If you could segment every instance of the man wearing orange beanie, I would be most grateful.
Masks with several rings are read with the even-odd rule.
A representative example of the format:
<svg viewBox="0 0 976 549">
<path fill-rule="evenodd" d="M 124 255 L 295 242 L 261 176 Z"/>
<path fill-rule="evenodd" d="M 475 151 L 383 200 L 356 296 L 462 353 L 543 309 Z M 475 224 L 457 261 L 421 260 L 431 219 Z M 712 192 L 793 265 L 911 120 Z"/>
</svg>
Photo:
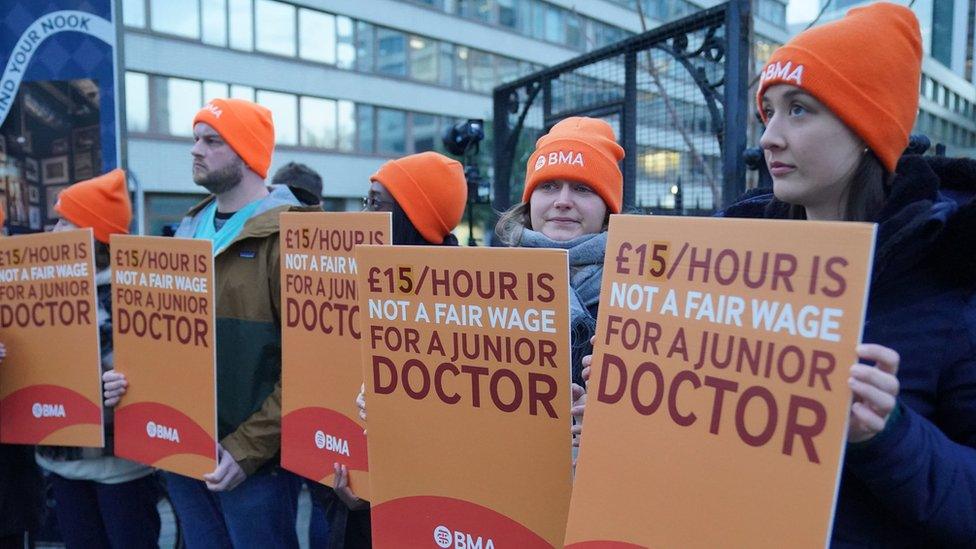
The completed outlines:
<svg viewBox="0 0 976 549">
<path fill-rule="evenodd" d="M 243 546 L 268 547 L 298 547 L 295 527 L 300 479 L 279 467 L 281 398 L 281 371 L 279 245 L 279 213 L 305 209 L 287 186 L 266 186 L 265 181 L 274 148 L 273 114 L 264 106 L 238 99 L 215 99 L 202 108 L 193 119 L 192 175 L 195 182 L 212 194 L 189 211 L 177 230 L 176 237 L 207 239 L 213 241 L 216 273 L 216 333 L 219 460 L 216 470 L 204 476 L 206 482 L 164 472 L 169 492 L 188 548 Z"/>
</svg>

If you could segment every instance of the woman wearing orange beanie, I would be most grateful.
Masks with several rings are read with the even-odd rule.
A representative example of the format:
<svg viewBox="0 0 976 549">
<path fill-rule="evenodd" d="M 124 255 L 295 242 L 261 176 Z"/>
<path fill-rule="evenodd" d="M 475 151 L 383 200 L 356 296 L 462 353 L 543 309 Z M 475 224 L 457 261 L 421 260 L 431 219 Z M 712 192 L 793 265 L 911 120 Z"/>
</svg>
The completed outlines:
<svg viewBox="0 0 976 549">
<path fill-rule="evenodd" d="M 625 154 L 623 149 L 616 141 L 612 127 L 603 120 L 584 117 L 571 117 L 561 121 L 537 141 L 535 151 L 529 156 L 522 202 L 502 214 L 496 226 L 496 233 L 505 245 L 538 248 L 559 248 L 568 250 L 570 267 L 571 357 L 574 425 L 572 429 L 574 445 L 578 444 L 586 398 L 582 374 L 584 357 L 592 353 L 592 337 L 595 331 L 606 244 L 609 214 L 620 213 L 622 204 L 623 180 L 619 165 Z"/>
<path fill-rule="evenodd" d="M 603 120 L 583 117 L 571 117 L 561 121 L 537 141 L 536 150 L 529 156 L 522 202 L 503 214 L 496 226 L 496 232 L 505 245 L 538 248 L 559 248 L 568 250 L 571 279 L 572 372 L 574 382 L 583 385 L 581 358 L 593 351 L 589 340 L 595 331 L 609 215 L 620 212 L 622 203 L 623 179 L 618 163 L 624 158 L 624 150 L 616 141 L 612 127 Z M 582 388 L 574 388 L 575 393 L 580 393 Z"/>
<path fill-rule="evenodd" d="M 976 192 L 976 161 L 903 155 L 917 113 L 922 49 L 918 22 L 910 9 L 892 4 L 879 3 L 851 10 L 845 18 L 801 33 L 774 53 L 762 73 L 756 100 L 766 127 L 761 142 L 773 181 L 773 189 L 754 191 L 724 212 L 724 216 L 875 222 L 878 226 L 864 335 L 857 354 L 867 363 L 850 366 L 849 383 L 853 394 L 847 446 L 833 530 L 832 547 L 871 547 L 976 546 L 976 297 L 976 203 L 953 199 L 948 194 Z"/>
<path fill-rule="evenodd" d="M 158 547 L 160 520 L 156 507 L 159 492 L 153 469 L 131 461 L 115 457 L 112 453 L 113 435 L 111 408 L 106 408 L 106 448 L 78 448 L 51 446 L 37 446 L 35 458 L 38 464 L 47 471 L 56 505 L 55 510 L 62 538 L 68 548 L 109 547 Z M 60 193 L 55 209 L 60 217 L 54 228 L 54 232 L 82 228 L 92 228 L 94 233 L 97 297 L 97 316 L 100 334 L 102 371 L 112 368 L 111 274 L 110 269 L 109 238 L 113 234 L 128 234 L 132 213 L 124 171 L 117 169 L 104 175 L 74 184 Z"/>
<path fill-rule="evenodd" d="M 366 211 L 392 212 L 392 245 L 458 246 L 458 241 L 451 232 L 461 220 L 466 205 L 467 187 L 463 168 L 460 163 L 436 152 L 423 152 L 386 162 L 371 178 L 368 194 L 364 201 Z M 371 547 L 370 512 L 368 502 L 359 499 L 348 486 L 348 470 L 334 462 L 335 490 L 320 485 L 310 486 L 314 506 L 322 508 L 330 525 L 328 546 L 354 549 Z M 364 386 L 357 400 L 362 409 L 361 414 L 365 420 Z"/>
</svg>

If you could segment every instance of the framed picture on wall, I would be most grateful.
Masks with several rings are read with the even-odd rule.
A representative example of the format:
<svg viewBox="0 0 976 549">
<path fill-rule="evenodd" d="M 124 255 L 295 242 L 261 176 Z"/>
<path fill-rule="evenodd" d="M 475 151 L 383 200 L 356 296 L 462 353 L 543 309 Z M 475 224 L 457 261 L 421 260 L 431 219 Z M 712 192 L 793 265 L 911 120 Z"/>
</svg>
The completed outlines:
<svg viewBox="0 0 976 549">
<path fill-rule="evenodd" d="M 74 180 L 77 181 L 93 178 L 95 174 L 93 168 L 91 149 L 76 149 L 76 150 L 73 156 L 74 162 Z"/>
<path fill-rule="evenodd" d="M 58 186 L 50 186 L 45 188 L 45 194 L 46 192 L 45 201 L 46 207 L 45 214 L 47 219 L 56 219 L 58 216 L 54 208 L 58 198 L 59 193 L 70 185 L 60 185 Z"/>
<path fill-rule="evenodd" d="M 26 179 L 31 182 L 39 182 L 39 165 L 37 160 L 29 157 L 24 159 L 24 174 Z"/>
<path fill-rule="evenodd" d="M 28 200 L 30 204 L 35 205 L 40 203 L 40 190 L 38 186 L 34 185 L 28 185 Z"/>
<path fill-rule="evenodd" d="M 29 228 L 32 230 L 40 230 L 42 226 L 41 219 L 41 212 L 39 206 L 29 206 Z"/>
<path fill-rule="evenodd" d="M 68 142 L 67 138 L 60 138 L 58 139 L 54 139 L 51 143 L 51 155 L 62 155 L 68 153 Z"/>
<path fill-rule="evenodd" d="M 41 162 L 41 169 L 43 177 L 43 181 L 44 185 L 62 184 L 69 182 L 68 163 L 68 156 L 61 156 L 44 159 Z"/>
<path fill-rule="evenodd" d="M 75 148 L 83 148 L 92 149 L 98 144 L 99 136 L 99 126 L 95 125 L 81 128 L 78 128 L 73 131 L 73 144 Z"/>
</svg>

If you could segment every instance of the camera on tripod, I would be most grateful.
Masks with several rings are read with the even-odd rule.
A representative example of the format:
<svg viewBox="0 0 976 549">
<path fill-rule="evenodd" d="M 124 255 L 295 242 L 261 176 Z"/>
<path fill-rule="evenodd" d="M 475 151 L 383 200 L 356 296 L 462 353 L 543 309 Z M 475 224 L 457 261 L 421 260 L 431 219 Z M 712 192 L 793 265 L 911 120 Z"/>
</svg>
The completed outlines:
<svg viewBox="0 0 976 549">
<path fill-rule="evenodd" d="M 464 172 L 468 190 L 468 204 L 467 211 L 469 235 L 468 246 L 476 246 L 477 242 L 473 235 L 474 229 L 474 206 L 479 203 L 488 203 L 489 193 L 487 188 L 483 183 L 477 163 L 477 157 L 479 153 L 479 144 L 485 138 L 484 127 L 484 121 L 480 119 L 469 119 L 446 128 L 442 137 L 443 144 L 449 153 L 463 158 Z"/>
</svg>

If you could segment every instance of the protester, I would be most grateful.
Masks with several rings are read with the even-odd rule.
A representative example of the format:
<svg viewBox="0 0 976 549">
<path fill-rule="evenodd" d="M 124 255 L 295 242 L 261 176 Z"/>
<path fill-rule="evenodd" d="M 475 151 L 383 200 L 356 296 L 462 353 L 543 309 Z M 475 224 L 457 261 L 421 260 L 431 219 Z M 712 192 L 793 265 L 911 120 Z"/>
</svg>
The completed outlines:
<svg viewBox="0 0 976 549">
<path fill-rule="evenodd" d="M 609 215 L 621 212 L 623 180 L 619 165 L 624 156 L 624 150 L 616 141 L 613 130 L 609 124 L 599 119 L 583 117 L 571 117 L 561 121 L 537 141 L 536 150 L 529 156 L 522 202 L 503 214 L 495 229 L 503 243 L 512 246 L 567 249 L 569 254 L 573 398 L 572 414 L 575 424 L 572 429 L 575 445 L 578 441 L 586 398 L 582 373 L 582 358 L 592 353 L 592 337 L 595 331 L 603 269 Z"/>
<path fill-rule="evenodd" d="M 372 175 L 368 194 L 364 201 L 365 211 L 392 212 L 392 245 L 458 246 L 458 241 L 451 232 L 462 219 L 467 193 L 463 167 L 460 163 L 435 152 L 424 152 L 389 161 Z M 327 549 L 354 549 L 372 547 L 368 503 L 358 498 L 348 484 L 348 471 L 346 466 L 334 463 L 334 490 L 318 485 L 312 492 L 325 508 L 330 524 L 330 538 Z M 357 400 L 363 409 L 360 414 L 365 420 L 363 388 Z"/>
<path fill-rule="evenodd" d="M 68 548 L 111 547 L 157 547 L 160 528 L 160 518 L 156 508 L 159 492 L 153 468 L 113 456 L 114 424 L 111 408 L 105 410 L 105 448 L 38 446 L 36 450 L 36 462 L 48 472 L 54 498 L 56 515 L 63 540 Z M 111 282 L 109 239 L 112 234 L 128 234 L 132 211 L 124 171 L 117 169 L 98 177 L 74 184 L 60 193 L 55 208 L 60 218 L 54 228 L 55 232 L 83 228 L 92 228 L 95 240 L 94 257 L 96 269 L 97 313 L 102 369 L 108 371 L 113 365 Z"/>
<path fill-rule="evenodd" d="M 321 176 L 314 170 L 305 164 L 293 162 L 289 162 L 277 170 L 272 179 L 272 185 L 278 185 L 287 186 L 303 204 L 310 206 L 320 205 L 323 188 L 323 182 Z"/>
<path fill-rule="evenodd" d="M 763 71 L 756 100 L 766 127 L 760 142 L 773 179 L 773 191 L 755 190 L 723 213 L 728 217 L 878 222 L 863 342 L 856 350 L 863 363 L 851 366 L 849 382 L 853 394 L 846 451 L 833 529 L 832 547 L 976 546 L 976 280 L 976 204 L 970 199 L 976 188 L 976 160 L 903 156 L 917 112 L 922 50 L 918 21 L 909 9 L 886 2 L 853 9 L 841 20 L 805 31 L 774 52 Z M 971 197 L 963 204 L 941 192 L 947 189 Z"/>
<path fill-rule="evenodd" d="M 273 114 L 262 106 L 240 99 L 215 99 L 198 112 L 193 121 L 194 145 L 192 149 L 194 181 L 212 194 L 191 210 L 178 229 L 176 236 L 212 240 L 215 252 L 217 388 L 219 452 L 217 468 L 202 481 L 163 472 L 187 547 L 298 547 L 295 527 L 300 479 L 279 467 L 281 395 L 280 377 L 281 371 L 279 237 L 279 214 L 286 211 L 307 211 L 287 187 L 264 185 L 274 146 Z M 106 398 L 115 404 L 125 391 L 126 379 L 114 372 L 106 375 Z"/>
</svg>

